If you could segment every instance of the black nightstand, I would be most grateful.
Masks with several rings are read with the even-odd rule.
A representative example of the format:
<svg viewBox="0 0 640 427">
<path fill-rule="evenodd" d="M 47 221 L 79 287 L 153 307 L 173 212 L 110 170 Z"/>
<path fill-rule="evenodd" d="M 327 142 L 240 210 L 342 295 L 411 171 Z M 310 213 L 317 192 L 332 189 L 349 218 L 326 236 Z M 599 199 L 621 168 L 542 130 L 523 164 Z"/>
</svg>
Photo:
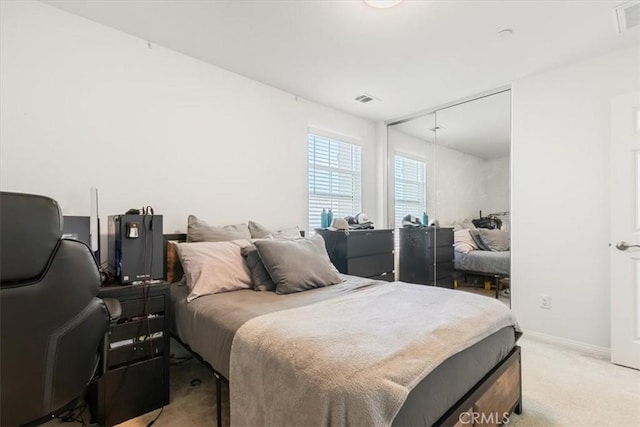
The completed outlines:
<svg viewBox="0 0 640 427">
<path fill-rule="evenodd" d="M 395 275 L 394 246 L 394 230 L 387 229 L 354 230 L 346 231 L 338 230 L 316 229 L 315 231 L 324 238 L 326 249 L 332 263 L 340 273 L 380 280 L 393 281 Z"/>
<path fill-rule="evenodd" d="M 122 307 L 122 313 L 117 323 L 110 326 L 105 350 L 106 358 L 103 362 L 103 375 L 91 384 L 88 401 L 92 415 L 92 421 L 101 425 L 110 426 L 159 408 L 169 403 L 170 306 L 169 295 L 169 284 L 164 282 L 147 285 L 115 285 L 102 287 L 97 296 L 118 299 Z"/>
</svg>

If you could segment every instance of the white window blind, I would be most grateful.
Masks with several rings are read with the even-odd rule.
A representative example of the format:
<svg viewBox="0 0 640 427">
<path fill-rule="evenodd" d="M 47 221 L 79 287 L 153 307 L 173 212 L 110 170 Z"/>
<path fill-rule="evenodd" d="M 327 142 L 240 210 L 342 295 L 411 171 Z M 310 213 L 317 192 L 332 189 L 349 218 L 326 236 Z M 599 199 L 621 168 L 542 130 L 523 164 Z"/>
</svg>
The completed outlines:
<svg viewBox="0 0 640 427">
<path fill-rule="evenodd" d="M 334 218 L 355 215 L 361 211 L 361 146 L 312 133 L 308 134 L 308 175 L 309 197 L 308 220 L 310 233 L 321 226 L 321 214 L 323 209 L 331 209 Z"/>
<path fill-rule="evenodd" d="M 402 220 L 406 215 L 411 214 L 416 216 L 422 221 L 422 213 L 426 211 L 426 167 L 424 162 L 423 162 L 399 155 L 395 155 L 394 170 L 395 194 L 395 223 L 396 227 L 402 227 Z"/>
</svg>

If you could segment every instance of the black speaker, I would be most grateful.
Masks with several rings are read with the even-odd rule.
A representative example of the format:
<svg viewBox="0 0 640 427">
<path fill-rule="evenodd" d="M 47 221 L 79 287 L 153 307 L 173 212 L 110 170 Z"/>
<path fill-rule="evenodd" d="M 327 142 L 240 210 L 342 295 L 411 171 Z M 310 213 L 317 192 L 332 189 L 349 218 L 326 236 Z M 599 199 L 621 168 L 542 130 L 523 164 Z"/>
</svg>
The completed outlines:
<svg viewBox="0 0 640 427">
<path fill-rule="evenodd" d="M 129 284 L 163 278 L 164 267 L 163 262 L 163 241 L 162 232 L 163 228 L 162 215 L 136 215 L 127 214 L 123 215 L 108 216 L 108 262 L 110 272 L 123 284 Z"/>
</svg>

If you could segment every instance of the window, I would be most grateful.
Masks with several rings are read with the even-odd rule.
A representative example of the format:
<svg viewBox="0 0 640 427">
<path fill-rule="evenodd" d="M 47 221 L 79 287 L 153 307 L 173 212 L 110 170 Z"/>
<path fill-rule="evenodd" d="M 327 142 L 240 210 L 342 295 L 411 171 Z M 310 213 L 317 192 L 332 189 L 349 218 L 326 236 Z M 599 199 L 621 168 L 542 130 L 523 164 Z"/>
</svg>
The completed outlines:
<svg viewBox="0 0 640 427">
<path fill-rule="evenodd" d="M 422 222 L 422 213 L 426 211 L 426 178 L 425 180 L 426 170 L 425 163 L 421 161 L 416 160 L 396 154 L 394 166 L 395 198 L 395 223 L 396 227 L 402 227 L 402 218 L 409 214 L 416 215 Z"/>
<path fill-rule="evenodd" d="M 361 146 L 310 132 L 308 136 L 308 177 L 309 197 L 308 220 L 310 233 L 321 226 L 321 214 L 323 209 L 331 209 L 334 218 L 355 215 L 361 211 Z"/>
</svg>

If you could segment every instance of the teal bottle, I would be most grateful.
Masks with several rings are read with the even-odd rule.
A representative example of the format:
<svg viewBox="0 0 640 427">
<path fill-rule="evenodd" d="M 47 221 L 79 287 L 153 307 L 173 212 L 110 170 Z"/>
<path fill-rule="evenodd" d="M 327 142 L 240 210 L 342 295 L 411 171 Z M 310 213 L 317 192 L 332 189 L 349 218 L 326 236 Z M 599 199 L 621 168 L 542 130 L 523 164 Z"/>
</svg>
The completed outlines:
<svg viewBox="0 0 640 427">
<path fill-rule="evenodd" d="M 428 226 L 429 225 L 428 223 L 429 219 L 427 213 L 425 212 L 423 212 L 422 219 L 422 223 L 424 226 Z"/>
<path fill-rule="evenodd" d="M 333 213 L 331 209 L 329 209 L 328 212 L 328 218 L 327 227 L 330 227 L 333 223 Z"/>
<path fill-rule="evenodd" d="M 329 226 L 328 223 L 328 214 L 325 208 L 323 208 L 321 215 L 321 228 L 326 228 Z"/>
</svg>

